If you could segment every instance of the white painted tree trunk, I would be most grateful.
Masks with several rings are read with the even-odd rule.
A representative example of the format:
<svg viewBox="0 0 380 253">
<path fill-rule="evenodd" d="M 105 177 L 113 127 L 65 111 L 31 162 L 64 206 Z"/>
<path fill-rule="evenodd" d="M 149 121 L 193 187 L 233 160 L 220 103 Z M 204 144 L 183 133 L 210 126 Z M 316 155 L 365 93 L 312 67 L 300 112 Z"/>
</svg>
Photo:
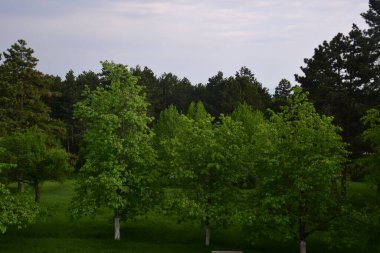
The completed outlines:
<svg viewBox="0 0 380 253">
<path fill-rule="evenodd" d="M 114 240 L 120 240 L 120 219 L 117 211 L 115 212 L 114 223 L 114 227 L 115 231 L 114 236 Z"/>
<path fill-rule="evenodd" d="M 205 245 L 208 246 L 210 245 L 210 229 L 208 225 L 206 225 L 205 228 Z"/>
<path fill-rule="evenodd" d="M 300 253 L 306 253 L 306 241 L 300 241 L 299 245 L 300 249 Z"/>
</svg>

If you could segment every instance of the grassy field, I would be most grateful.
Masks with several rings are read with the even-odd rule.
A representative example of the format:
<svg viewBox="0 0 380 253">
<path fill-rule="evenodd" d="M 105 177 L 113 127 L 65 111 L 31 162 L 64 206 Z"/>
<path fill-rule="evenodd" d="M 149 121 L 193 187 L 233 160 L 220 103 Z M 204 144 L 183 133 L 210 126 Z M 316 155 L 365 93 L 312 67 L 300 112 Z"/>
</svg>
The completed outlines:
<svg viewBox="0 0 380 253">
<path fill-rule="evenodd" d="M 78 221 L 71 221 L 69 217 L 68 206 L 73 193 L 73 181 L 67 181 L 63 184 L 51 182 L 43 184 L 41 199 L 41 206 L 46 210 L 46 214 L 33 224 L 22 230 L 11 228 L 4 234 L 0 236 L 0 253 L 7 253 L 14 252 L 21 253 L 25 252 L 68 253 L 82 252 L 129 253 L 147 253 L 151 252 L 166 253 L 205 253 L 214 250 L 242 250 L 246 253 L 298 252 L 295 242 L 284 243 L 262 242 L 257 245 L 253 246 L 246 241 L 244 233 L 240 228 L 231 228 L 227 230 L 212 231 L 211 246 L 208 248 L 203 245 L 204 239 L 202 230 L 198 224 L 188 223 L 177 224 L 172 218 L 156 214 L 151 214 L 131 221 L 123 222 L 121 230 L 121 241 L 113 241 L 113 226 L 112 213 L 104 210 L 94 218 L 85 218 Z M 356 249 L 329 250 L 318 234 L 308 240 L 308 253 L 331 252 L 342 252 L 349 253 L 360 252 Z M 354 183 L 350 186 L 352 198 L 356 201 L 362 201 L 364 195 L 373 190 L 367 184 L 359 183 Z"/>
</svg>

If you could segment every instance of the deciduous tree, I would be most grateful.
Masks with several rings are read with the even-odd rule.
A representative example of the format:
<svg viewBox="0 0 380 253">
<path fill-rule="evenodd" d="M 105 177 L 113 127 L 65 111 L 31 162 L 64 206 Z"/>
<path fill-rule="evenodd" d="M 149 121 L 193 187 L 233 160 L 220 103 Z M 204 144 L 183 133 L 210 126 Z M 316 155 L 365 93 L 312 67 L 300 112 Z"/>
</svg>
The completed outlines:
<svg viewBox="0 0 380 253">
<path fill-rule="evenodd" d="M 32 128 L 25 131 L 15 133 L 6 137 L 0 138 L 0 147 L 4 148 L 5 151 L 0 155 L 0 159 L 4 162 L 16 164 L 17 166 L 4 172 L 10 181 L 17 181 L 21 178 L 27 183 L 33 186 L 35 194 L 35 202 L 40 202 L 40 192 L 41 184 L 46 180 L 62 180 L 70 171 L 69 159 L 67 153 L 52 141 L 48 139 L 47 135 L 37 128 Z"/>
<path fill-rule="evenodd" d="M 176 213 L 181 220 L 191 219 L 198 220 L 205 229 L 205 245 L 210 245 L 210 230 L 219 226 L 225 226 L 231 223 L 232 217 L 236 211 L 236 202 L 239 197 L 239 190 L 238 182 L 240 178 L 248 155 L 244 141 L 246 137 L 241 123 L 233 120 L 229 117 L 221 117 L 221 123 L 213 124 L 213 119 L 205 110 L 201 102 L 190 105 L 188 116 L 181 115 L 182 128 L 177 130 L 171 140 L 167 142 L 168 154 L 167 164 L 170 169 L 169 176 L 175 183 L 176 188 L 171 192 L 168 207 Z"/>
<path fill-rule="evenodd" d="M 16 226 L 20 228 L 24 227 L 35 220 L 39 212 L 38 206 L 27 196 L 22 194 L 18 194 L 17 196 L 12 195 L 10 191 L 0 181 L 0 232 L 5 233 L 7 228 L 12 225 Z M 13 169 L 17 165 L 6 163 L 0 163 L 0 176 L 3 170 Z M 0 152 L 1 153 L 5 150 L 1 149 Z"/>
<path fill-rule="evenodd" d="M 267 157 L 267 166 L 260 168 L 258 174 L 258 186 L 254 200 L 258 208 L 252 212 L 251 221 L 255 225 L 254 234 L 263 234 L 271 238 L 283 240 L 295 238 L 299 244 L 301 253 L 306 253 L 306 240 L 311 233 L 328 229 L 330 222 L 339 216 L 343 206 L 340 180 L 340 170 L 346 154 L 345 145 L 338 133 L 340 129 L 332 124 L 332 117 L 321 116 L 315 111 L 314 107 L 307 99 L 305 94 L 295 90 L 295 96 L 289 101 L 290 105 L 284 107 L 283 111 L 272 115 L 271 120 L 272 132 L 271 144 L 273 148 Z"/>
<path fill-rule="evenodd" d="M 99 87 L 93 91 L 87 90 L 84 94 L 84 100 L 77 103 L 74 115 L 85 123 L 86 129 L 84 136 L 85 162 L 84 166 L 80 169 L 72 211 L 74 217 L 90 214 L 95 215 L 100 207 L 104 206 L 114 210 L 115 240 L 120 240 L 120 218 L 131 218 L 147 211 L 152 204 L 158 200 L 159 190 L 154 187 L 158 177 L 155 167 L 156 155 L 151 145 L 152 133 L 148 127 L 152 119 L 147 114 L 148 104 L 142 94 L 142 87 L 137 85 L 137 78 L 128 71 L 126 66 L 107 62 L 102 62 L 103 68 L 106 74 L 103 79 L 109 84 L 103 87 Z"/>
</svg>

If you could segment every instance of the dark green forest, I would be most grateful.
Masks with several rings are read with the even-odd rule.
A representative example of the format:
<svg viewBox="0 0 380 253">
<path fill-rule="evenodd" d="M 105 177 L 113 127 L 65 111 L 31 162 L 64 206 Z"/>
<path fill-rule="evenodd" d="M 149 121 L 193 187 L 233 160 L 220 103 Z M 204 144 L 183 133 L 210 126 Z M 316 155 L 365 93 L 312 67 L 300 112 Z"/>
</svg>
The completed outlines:
<svg viewBox="0 0 380 253">
<path fill-rule="evenodd" d="M 20 39 L 0 54 L 0 242 L 28 234 L 28 229 L 43 229 L 46 221 L 54 227 L 55 218 L 65 232 L 64 218 L 80 231 L 93 222 L 100 226 L 113 223 L 114 239 L 122 241 L 124 230 L 136 223 L 149 228 L 157 223 L 165 227 L 162 233 L 174 231 L 184 224 L 183 231 L 201 233 L 202 241 L 194 243 L 203 247 L 188 251 L 177 245 L 177 252 L 197 252 L 223 247 L 228 248 L 239 247 L 248 252 L 277 252 L 263 242 L 274 242 L 279 244 L 295 243 L 301 253 L 306 253 L 306 242 L 311 241 L 311 252 L 331 252 L 337 249 L 343 252 L 375 252 L 380 246 L 380 0 L 370 0 L 368 11 L 361 15 L 368 27 L 361 28 L 354 24 L 348 34 L 339 33 L 317 46 L 311 58 L 305 58 L 300 74 L 295 76 L 296 84 L 284 79 L 280 80 L 273 95 L 257 80 L 252 70 L 243 66 L 231 77 L 218 72 L 205 83 L 195 84 L 170 72 L 157 76 L 149 67 L 131 66 L 106 60 L 101 62 L 102 69 L 99 74 L 89 70 L 78 74 L 69 69 L 64 79 L 38 71 L 38 58 L 25 40 Z M 220 231 L 227 231 L 227 237 L 241 237 L 241 245 L 224 245 Z M 48 190 L 60 186 L 63 190 L 57 198 L 62 198 L 58 212 L 53 205 L 55 193 Z M 140 252 L 132 242 L 130 251 L 127 243 L 119 244 L 126 252 Z M 173 252 L 152 247 L 144 252 Z M 13 252 L 8 243 L 0 251 Z M 36 250 L 29 252 L 49 252 L 48 248 Z M 112 250 L 99 252 L 120 252 L 111 246 Z M 213 245 L 214 231 L 217 239 Z"/>
</svg>

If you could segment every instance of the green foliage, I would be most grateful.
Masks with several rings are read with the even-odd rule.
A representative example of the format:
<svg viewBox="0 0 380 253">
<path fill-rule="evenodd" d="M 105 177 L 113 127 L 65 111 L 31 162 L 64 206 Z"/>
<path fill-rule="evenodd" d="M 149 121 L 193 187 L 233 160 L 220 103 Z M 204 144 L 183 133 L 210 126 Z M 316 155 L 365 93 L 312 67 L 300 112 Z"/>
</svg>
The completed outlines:
<svg viewBox="0 0 380 253">
<path fill-rule="evenodd" d="M 26 227 L 29 223 L 33 222 L 39 213 L 39 209 L 37 205 L 27 196 L 17 195 L 19 196 L 13 196 L 10 192 L 4 185 L 0 183 L 0 232 L 5 233 L 8 227 L 13 225 L 19 228 Z M 0 176 L 3 170 L 7 170 L 15 167 L 15 165 L 13 164 L 0 163 Z"/>
<path fill-rule="evenodd" d="M 49 104 L 51 108 L 51 114 L 53 118 L 61 120 L 65 123 L 66 130 L 66 134 L 61 136 L 65 143 L 66 150 L 72 154 L 79 156 L 79 145 L 83 135 L 84 127 L 78 119 L 73 118 L 74 104 L 82 99 L 81 95 L 86 85 L 91 90 L 100 85 L 100 81 L 98 75 L 91 71 L 83 72 L 76 77 L 71 69 L 66 75 L 64 81 L 60 81 L 52 88 L 52 92 L 58 95 L 49 98 Z"/>
<path fill-rule="evenodd" d="M 257 80 L 251 70 L 246 67 L 242 67 L 235 75 L 227 78 L 224 77 L 222 72 L 218 72 L 215 76 L 211 77 L 206 85 L 205 93 L 202 101 L 204 102 L 207 109 L 214 117 L 218 117 L 221 114 L 230 114 L 240 103 L 246 103 L 255 109 L 262 110 L 266 109 L 270 103 L 270 96 L 267 89 L 263 87 L 261 83 Z"/>
<path fill-rule="evenodd" d="M 1 161 L 17 165 L 17 167 L 5 170 L 6 178 L 10 181 L 15 181 L 22 180 L 34 186 L 35 187 L 36 201 L 39 202 L 39 187 L 42 182 L 46 180 L 62 180 L 65 175 L 69 173 L 70 169 L 68 154 L 51 140 L 49 140 L 47 135 L 37 128 L 32 128 L 22 132 L 18 132 L 0 139 L 0 147 L 4 148 L 5 151 L 0 154 Z"/>
<path fill-rule="evenodd" d="M 257 179 L 256 173 L 256 169 L 259 167 L 266 166 L 265 162 L 265 158 L 269 152 L 273 149 L 272 145 L 270 141 L 270 127 L 269 123 L 264 117 L 263 113 L 257 110 L 253 111 L 249 105 L 245 104 L 241 104 L 235 109 L 231 115 L 231 117 L 234 121 L 241 122 L 245 132 L 245 136 L 240 137 L 246 139 L 242 140 L 245 144 L 248 151 L 248 157 L 245 158 L 246 164 L 243 168 L 246 172 L 242 174 L 246 177 L 245 178 L 241 178 L 239 183 L 240 187 L 245 188 L 253 188 Z"/>
<path fill-rule="evenodd" d="M 279 83 L 275 89 L 275 93 L 272 100 L 272 107 L 275 111 L 279 111 L 281 107 L 282 106 L 286 105 L 288 97 L 289 98 L 290 97 L 292 88 L 291 83 L 286 79 L 282 79 Z"/>
<path fill-rule="evenodd" d="M 375 109 L 369 109 L 362 119 L 363 123 L 368 127 L 363 133 L 363 137 L 365 141 L 369 142 L 373 150 L 365 156 L 362 160 L 366 167 L 369 171 L 371 176 L 370 175 L 370 180 L 376 184 L 377 190 L 377 205 L 380 206 L 380 171 L 379 167 L 380 161 L 380 114 L 379 110 Z"/>
<path fill-rule="evenodd" d="M 69 219 L 68 207 L 74 192 L 74 182 L 67 179 L 64 183 L 50 182 L 45 182 L 42 192 L 43 198 L 40 204 L 41 208 L 48 209 L 50 215 L 38 220 L 33 224 L 22 230 L 9 227 L 6 233 L 0 236 L 0 253 L 27 253 L 38 252 L 61 253 L 102 253 L 107 252 L 120 253 L 125 252 L 144 253 L 148 252 L 161 253 L 209 253 L 214 250 L 240 250 L 246 253 L 293 253 L 297 251 L 296 245 L 292 241 L 279 243 L 272 240 L 261 240 L 255 245 L 250 245 L 246 240 L 247 232 L 242 230 L 240 226 L 234 226 L 227 229 L 214 231 L 212 245 L 206 248 L 201 242 L 202 238 L 202 231 L 198 223 L 186 222 L 179 224 L 170 217 L 152 212 L 122 224 L 122 229 L 128 235 L 128 239 L 115 242 L 109 234 L 113 226 L 108 222 L 113 211 L 102 210 L 97 217 L 90 217 L 74 221 Z M 308 240 L 308 253 L 355 253 L 359 252 L 366 253 L 373 253 L 377 251 L 368 247 L 358 248 L 345 246 L 341 249 L 329 249 L 323 239 L 323 235 L 317 234 Z M 367 196 L 374 194 L 373 189 L 367 183 L 354 183 L 349 185 L 348 193 L 356 194 L 361 203 L 365 203 Z M 379 230 L 373 232 L 374 237 Z M 359 232 L 362 227 L 357 227 Z"/>
<path fill-rule="evenodd" d="M 364 130 L 360 120 L 368 109 L 373 108 L 378 108 L 380 105 L 380 67 L 379 63 L 380 55 L 380 18 L 380 5 L 378 0 L 369 0 L 369 10 L 361 15 L 369 26 L 368 29 L 361 30 L 357 25 L 353 24 L 351 31 L 346 35 L 339 33 L 329 41 L 325 41 L 315 49 L 314 54 L 311 58 L 305 60 L 306 67 L 300 67 L 304 74 L 303 76 L 296 75 L 296 80 L 300 83 L 302 88 L 310 93 L 310 98 L 319 113 L 334 116 L 334 123 L 340 126 L 343 130 L 341 134 L 344 141 L 350 144 L 348 148 L 351 150 L 350 158 L 354 159 L 361 158 L 364 153 L 368 151 L 369 147 L 361 138 L 361 134 Z M 351 163 L 351 178 L 356 179 L 363 178 L 365 169 L 357 166 L 360 163 Z"/>
<path fill-rule="evenodd" d="M 177 214 L 180 220 L 197 220 L 204 226 L 213 228 L 230 225 L 237 210 L 237 200 L 240 193 L 238 181 L 243 175 L 248 155 L 246 144 L 246 135 L 241 123 L 233 120 L 229 117 L 221 116 L 220 123 L 212 124 L 213 118 L 205 111 L 202 102 L 190 104 L 188 116 L 180 115 L 177 121 L 181 127 L 176 129 L 173 135 L 164 139 L 166 152 L 165 162 L 169 177 L 175 190 L 168 192 L 168 202 L 164 204 L 168 210 Z"/>
<path fill-rule="evenodd" d="M 157 199 L 159 192 L 154 186 L 158 176 L 153 169 L 155 165 L 155 153 L 151 145 L 152 134 L 147 125 L 151 122 L 151 118 L 147 116 L 147 105 L 141 92 L 141 87 L 136 84 L 137 78 L 127 71 L 126 66 L 107 62 L 101 63 L 105 74 L 104 81 L 109 84 L 104 87 L 97 87 L 94 91 L 86 90 L 83 95 L 85 99 L 77 103 L 74 115 L 85 123 L 86 129 L 84 136 L 85 162 L 84 166 L 80 169 L 72 213 L 75 218 L 88 214 L 96 214 L 100 206 L 104 206 L 116 211 L 124 213 L 126 218 L 130 218 L 136 215 L 146 212 Z"/>
<path fill-rule="evenodd" d="M 161 112 L 158 120 L 154 127 L 155 137 L 159 140 L 164 140 L 174 138 L 176 134 L 176 132 L 182 128 L 180 120 L 181 120 L 181 115 L 178 111 L 175 106 L 172 105 L 168 107 L 168 108 Z"/>
<path fill-rule="evenodd" d="M 317 231 L 323 231 L 328 229 L 331 221 L 340 216 L 344 206 L 339 182 L 342 164 L 345 160 L 346 153 L 345 146 L 338 133 L 340 129 L 332 124 L 333 118 L 317 114 L 313 106 L 307 99 L 305 93 L 300 93 L 300 89 L 295 89 L 293 98 L 289 102 L 289 106 L 285 106 L 281 113 L 272 113 L 271 120 L 271 144 L 273 148 L 266 156 L 266 166 L 259 168 L 258 175 L 258 187 L 253 196 L 252 203 L 257 207 L 253 209 L 248 221 L 254 226 L 253 236 L 263 235 L 274 239 L 285 240 L 295 238 L 299 241 L 303 241 L 311 234 Z"/>
<path fill-rule="evenodd" d="M 160 171 L 161 177 L 161 181 L 160 179 L 162 185 L 169 185 L 174 183 L 169 179 L 169 175 L 176 167 L 175 163 L 170 162 L 172 156 L 171 152 L 172 152 L 170 144 L 173 138 L 175 138 L 182 129 L 186 128 L 188 123 L 185 117 L 178 112 L 175 106 L 171 105 L 168 108 L 161 112 L 159 118 L 153 128 L 154 134 L 154 147 L 156 151 L 159 158 L 157 161 L 157 167 Z"/>
<path fill-rule="evenodd" d="M 38 206 L 29 198 L 25 196 L 13 196 L 10 192 L 4 185 L 0 183 L 0 232 L 5 234 L 7 227 L 12 226 L 16 226 L 20 228 L 24 227 L 35 220 L 39 212 Z"/>
<path fill-rule="evenodd" d="M 33 56 L 33 49 L 29 48 L 24 40 L 19 40 L 14 44 L 5 52 L 3 52 L 4 59 L 0 67 L 0 136 L 14 132 L 16 130 L 24 130 L 32 127 L 37 126 L 52 136 L 62 134 L 62 126 L 60 122 L 53 119 L 49 116 L 50 108 L 44 103 L 44 98 L 54 95 L 49 90 L 51 84 L 54 78 L 40 72 L 35 69 L 38 59 Z"/>
</svg>

